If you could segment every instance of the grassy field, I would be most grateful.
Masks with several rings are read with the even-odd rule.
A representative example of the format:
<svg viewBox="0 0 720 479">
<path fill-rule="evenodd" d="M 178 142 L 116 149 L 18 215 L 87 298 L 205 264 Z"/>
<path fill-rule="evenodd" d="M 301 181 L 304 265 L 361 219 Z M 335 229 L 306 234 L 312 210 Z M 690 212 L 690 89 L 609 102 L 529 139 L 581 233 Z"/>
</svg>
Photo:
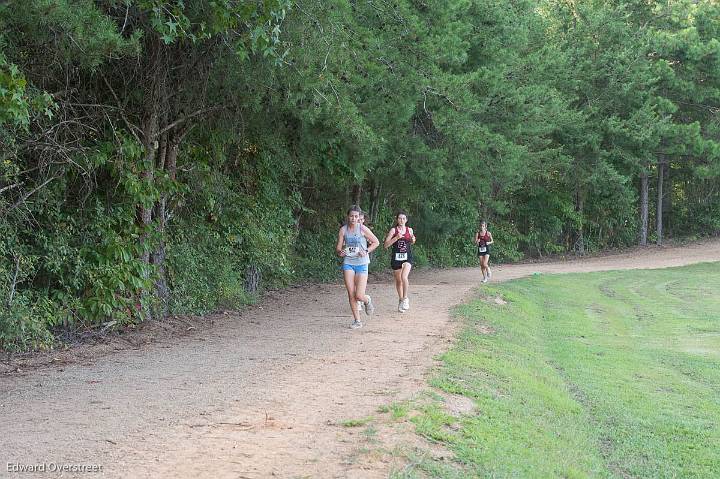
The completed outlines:
<svg viewBox="0 0 720 479">
<path fill-rule="evenodd" d="M 636 477 L 653 478 L 720 477 L 720 263 L 672 269 L 563 275 L 543 275 L 482 288 L 479 299 L 458 309 L 466 324 L 454 348 L 442 357 L 443 365 L 430 384 L 442 391 L 472 398 L 477 408 L 471 413 L 453 416 L 439 399 L 414 404 L 408 414 L 418 433 L 454 452 L 454 460 L 426 455 L 411 457 L 409 466 L 393 473 L 393 477 Z"/>
</svg>

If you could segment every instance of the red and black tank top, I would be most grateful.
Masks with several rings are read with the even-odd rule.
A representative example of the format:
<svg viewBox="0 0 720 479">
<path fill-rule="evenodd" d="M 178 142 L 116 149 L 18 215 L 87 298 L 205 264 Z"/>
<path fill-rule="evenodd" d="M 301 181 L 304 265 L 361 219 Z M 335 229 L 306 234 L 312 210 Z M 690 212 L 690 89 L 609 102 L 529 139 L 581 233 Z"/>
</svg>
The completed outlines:
<svg viewBox="0 0 720 479">
<path fill-rule="evenodd" d="M 406 226 L 405 231 L 401 236 L 401 238 L 393 244 L 393 254 L 398 253 L 409 253 L 412 241 L 411 240 L 410 228 Z M 400 233 L 399 229 L 396 225 L 395 232 Z"/>
</svg>

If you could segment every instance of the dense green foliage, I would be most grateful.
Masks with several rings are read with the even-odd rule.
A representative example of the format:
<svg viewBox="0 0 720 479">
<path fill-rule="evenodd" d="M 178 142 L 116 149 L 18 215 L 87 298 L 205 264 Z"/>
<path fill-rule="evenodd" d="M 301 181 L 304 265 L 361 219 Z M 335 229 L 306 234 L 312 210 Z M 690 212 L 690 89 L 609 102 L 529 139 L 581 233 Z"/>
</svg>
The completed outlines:
<svg viewBox="0 0 720 479">
<path fill-rule="evenodd" d="M 457 460 L 431 460 L 432 454 L 415 461 L 396 478 L 427 477 L 569 477 L 702 478 L 720 475 L 720 453 L 715 445 L 720 439 L 720 403 L 718 399 L 720 324 L 716 314 L 720 301 L 715 293 L 720 286 L 720 275 L 717 262 L 681 268 L 566 275 L 541 275 L 483 289 L 479 299 L 458 309 L 466 324 L 454 348 L 442 356 L 443 366 L 430 383 L 441 390 L 471 398 L 477 409 L 459 417 L 451 415 L 440 400 L 394 405 L 390 410 L 418 411 L 410 417 L 418 433 L 453 450 Z M 507 304 L 497 304 L 496 297 L 507 299 Z"/>
<path fill-rule="evenodd" d="M 488 219 L 496 240 L 496 259 L 511 260 L 557 252 L 596 250 L 646 241 L 648 221 L 661 218 L 654 239 L 715 234 L 720 230 L 720 7 L 715 1 L 469 0 L 346 2 L 342 0 L 191 1 L 175 0 L 15 0 L 0 6 L 0 349 L 22 349 L 47 345 L 56 329 L 128 324 L 153 315 L 206 311 L 243 304 L 254 294 L 254 277 L 266 286 L 306 278 L 330 278 L 337 274 L 332 250 L 338 225 L 350 203 L 360 203 L 379 237 L 385 234 L 396 208 L 407 209 L 420 241 L 417 258 L 422 264 L 457 265 L 475 261 L 471 239 L 480 217 Z"/>
</svg>

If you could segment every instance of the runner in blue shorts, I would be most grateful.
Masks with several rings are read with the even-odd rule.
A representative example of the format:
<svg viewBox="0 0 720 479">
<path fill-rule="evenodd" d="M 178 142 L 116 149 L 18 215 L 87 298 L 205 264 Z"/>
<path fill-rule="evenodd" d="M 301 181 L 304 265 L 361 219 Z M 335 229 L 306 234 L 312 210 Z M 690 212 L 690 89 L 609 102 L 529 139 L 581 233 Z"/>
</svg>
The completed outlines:
<svg viewBox="0 0 720 479">
<path fill-rule="evenodd" d="M 358 206 L 352 206 L 348 211 L 346 224 L 339 229 L 336 247 L 336 253 L 343 258 L 342 268 L 344 281 L 347 291 L 353 317 L 351 328 L 355 329 L 363 326 L 360 320 L 359 305 L 361 304 L 368 316 L 374 312 L 374 306 L 370 296 L 365 294 L 368 276 L 368 266 L 370 262 L 369 254 L 379 246 L 379 241 L 370 229 L 363 225 L 359 221 L 361 210 Z"/>
</svg>

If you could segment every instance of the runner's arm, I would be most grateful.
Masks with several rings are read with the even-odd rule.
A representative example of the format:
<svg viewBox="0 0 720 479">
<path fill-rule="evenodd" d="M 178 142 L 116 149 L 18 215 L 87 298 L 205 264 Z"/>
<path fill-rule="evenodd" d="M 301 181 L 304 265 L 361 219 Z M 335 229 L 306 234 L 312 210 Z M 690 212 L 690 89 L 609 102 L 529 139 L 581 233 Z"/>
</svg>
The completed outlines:
<svg viewBox="0 0 720 479">
<path fill-rule="evenodd" d="M 488 230 L 489 241 L 485 243 L 488 245 L 494 244 L 493 243 L 493 239 L 492 235 Z"/>
<path fill-rule="evenodd" d="M 345 252 L 342 247 L 344 242 L 343 227 L 341 227 L 338 234 L 338 237 L 336 245 L 336 254 L 341 257 L 345 257 Z"/>
<path fill-rule="evenodd" d="M 409 228 L 410 236 L 411 234 L 412 244 L 415 244 L 416 242 L 416 237 L 415 237 L 413 228 Z"/>
<path fill-rule="evenodd" d="M 384 241 L 384 248 L 388 249 L 387 248 L 397 241 L 398 238 L 394 238 L 395 227 L 394 229 L 394 227 L 389 230 L 389 231 Z"/>
<path fill-rule="evenodd" d="M 369 242 L 367 253 L 370 253 L 376 249 L 380 244 L 378 239 L 375 235 L 370 229 L 363 225 L 362 230 L 366 238 Z"/>
</svg>

